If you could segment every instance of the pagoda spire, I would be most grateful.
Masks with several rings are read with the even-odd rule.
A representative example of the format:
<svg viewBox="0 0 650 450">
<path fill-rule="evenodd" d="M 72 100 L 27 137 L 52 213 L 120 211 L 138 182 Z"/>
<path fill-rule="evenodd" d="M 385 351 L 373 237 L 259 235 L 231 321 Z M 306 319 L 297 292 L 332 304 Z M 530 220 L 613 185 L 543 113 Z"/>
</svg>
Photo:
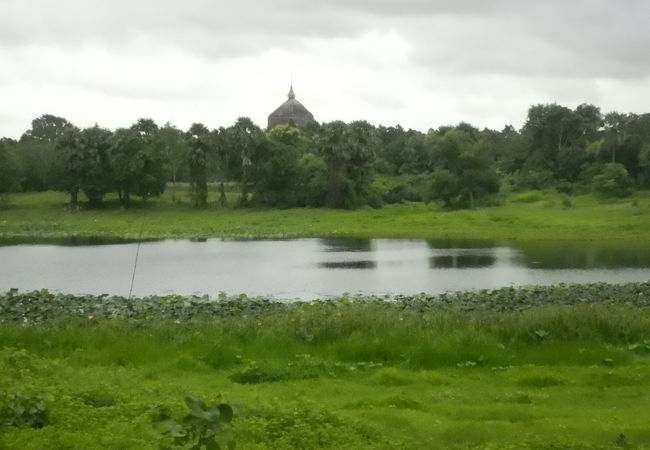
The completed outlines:
<svg viewBox="0 0 650 450">
<path fill-rule="evenodd" d="M 291 99 L 295 99 L 295 93 L 294 93 L 292 84 L 291 82 L 290 89 L 288 94 L 288 98 Z"/>
</svg>

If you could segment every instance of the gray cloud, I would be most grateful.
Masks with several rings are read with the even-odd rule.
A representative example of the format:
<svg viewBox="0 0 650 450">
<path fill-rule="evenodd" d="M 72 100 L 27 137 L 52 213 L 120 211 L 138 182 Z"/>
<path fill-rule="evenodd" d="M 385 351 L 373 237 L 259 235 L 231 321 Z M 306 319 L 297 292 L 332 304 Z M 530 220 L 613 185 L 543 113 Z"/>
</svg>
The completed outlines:
<svg viewBox="0 0 650 450">
<path fill-rule="evenodd" d="M 318 1 L 290 0 L 241 0 L 229 3 L 206 0 L 112 0 L 63 0 L 55 2 L 47 0 L 4 0 L 0 17 L 0 46 L 48 43 L 63 46 L 83 45 L 92 42 L 115 46 L 130 46 L 134 40 L 145 38 L 212 59 L 258 54 L 270 48 L 294 49 L 307 39 L 325 39 L 357 36 L 376 30 L 392 30 L 405 36 L 414 47 L 416 62 L 433 70 L 451 73 L 502 73 L 581 77 L 642 77 L 650 73 L 648 50 L 650 39 L 647 20 L 650 15 L 650 3 L 643 0 L 626 0 L 619 2 L 603 0 L 548 1 L 482 0 L 340 0 Z"/>
<path fill-rule="evenodd" d="M 93 116 L 93 120 L 123 123 L 125 110 L 183 121 L 202 120 L 198 113 L 221 114 L 213 120 L 230 120 L 230 110 L 265 120 L 265 103 L 272 107 L 283 98 L 269 95 L 297 66 L 304 88 L 299 95 L 312 95 L 314 112 L 321 118 L 365 118 L 390 125 L 396 121 L 423 129 L 460 119 L 498 127 L 500 123 L 521 121 L 529 104 L 548 101 L 573 103 L 602 102 L 601 106 L 638 111 L 646 106 L 640 93 L 650 88 L 650 30 L 647 25 L 650 3 L 646 0 L 491 0 L 239 0 L 235 2 L 205 0 L 0 0 L 0 127 L 16 135 L 18 122 L 61 107 L 69 118 Z M 346 111 L 341 111 L 339 93 L 346 92 Z M 399 93 L 393 90 L 401 82 Z"/>
</svg>

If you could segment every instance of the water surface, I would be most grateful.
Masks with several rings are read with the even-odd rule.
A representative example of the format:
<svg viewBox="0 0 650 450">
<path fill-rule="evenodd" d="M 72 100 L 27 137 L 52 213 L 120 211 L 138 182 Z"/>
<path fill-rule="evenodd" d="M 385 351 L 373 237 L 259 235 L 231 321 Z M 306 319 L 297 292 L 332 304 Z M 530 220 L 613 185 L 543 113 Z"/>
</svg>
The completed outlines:
<svg viewBox="0 0 650 450">
<path fill-rule="evenodd" d="M 650 245 L 645 243 L 585 242 L 519 242 L 463 241 L 408 239 L 326 239 L 265 240 L 229 240 L 219 239 L 150 241 L 139 243 L 83 240 L 36 244 L 5 242 L 0 247 L 0 292 L 13 288 L 28 290 L 45 288 L 56 291 L 75 293 L 128 295 L 134 273 L 133 296 L 143 296 L 157 294 L 217 294 L 224 291 L 230 294 L 269 295 L 279 298 L 311 299 L 345 294 L 385 294 L 440 293 L 445 291 L 575 282 L 612 282 L 645 281 L 650 278 Z"/>
</svg>

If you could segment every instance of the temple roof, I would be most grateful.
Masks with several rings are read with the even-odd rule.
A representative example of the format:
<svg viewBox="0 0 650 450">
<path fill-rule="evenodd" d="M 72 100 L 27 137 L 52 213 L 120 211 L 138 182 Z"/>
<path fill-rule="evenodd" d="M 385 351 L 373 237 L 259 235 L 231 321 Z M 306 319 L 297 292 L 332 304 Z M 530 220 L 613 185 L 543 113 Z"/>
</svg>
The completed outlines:
<svg viewBox="0 0 650 450">
<path fill-rule="evenodd" d="M 291 85 L 288 95 L 288 99 L 269 115 L 268 120 L 268 127 L 272 128 L 278 125 L 283 124 L 303 125 L 315 121 L 313 115 L 307 110 L 305 106 L 297 100 L 292 85 Z"/>
</svg>

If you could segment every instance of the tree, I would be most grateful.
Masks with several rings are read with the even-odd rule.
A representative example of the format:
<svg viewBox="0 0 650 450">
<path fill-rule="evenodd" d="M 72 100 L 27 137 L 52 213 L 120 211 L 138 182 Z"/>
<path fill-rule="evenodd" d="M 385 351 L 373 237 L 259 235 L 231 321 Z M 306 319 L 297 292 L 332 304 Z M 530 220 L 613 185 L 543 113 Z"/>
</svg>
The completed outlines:
<svg viewBox="0 0 650 450">
<path fill-rule="evenodd" d="M 278 125 L 267 132 L 267 138 L 260 150 L 251 172 L 253 183 L 253 200 L 257 203 L 283 207 L 296 206 L 301 203 L 301 192 L 298 186 L 300 174 L 299 158 L 305 153 L 306 139 L 299 129 L 291 125 Z"/>
<path fill-rule="evenodd" d="M 432 153 L 437 169 L 432 173 L 431 190 L 431 198 L 441 200 L 447 207 L 468 205 L 472 208 L 476 200 L 499 190 L 499 181 L 496 171 L 492 168 L 490 159 L 486 150 L 487 143 L 483 140 L 474 141 L 472 136 L 465 131 L 457 129 L 450 129 L 442 135 L 430 134 L 428 139 L 432 148 Z"/>
<path fill-rule="evenodd" d="M 81 131 L 76 142 L 80 147 L 82 169 L 81 178 L 81 188 L 87 198 L 92 205 L 98 205 L 103 199 L 104 195 L 112 189 L 113 181 L 113 173 L 110 161 L 110 154 L 113 143 L 113 135 L 111 131 L 95 125 L 94 127 L 87 128 Z"/>
<path fill-rule="evenodd" d="M 328 185 L 326 199 L 326 205 L 330 207 L 342 208 L 354 208 L 364 203 L 367 199 L 367 189 L 370 183 L 373 171 L 372 167 L 377 143 L 373 127 L 366 122 L 360 121 L 347 125 L 339 120 L 322 126 L 316 142 L 317 153 L 323 158 L 327 168 Z"/>
<path fill-rule="evenodd" d="M 405 130 L 399 125 L 395 127 L 388 127 L 380 126 L 375 130 L 377 138 L 376 159 L 374 165 L 376 172 L 389 175 L 397 175 L 407 173 L 420 173 L 428 170 L 429 159 L 423 141 L 423 135 L 421 132 L 412 130 Z"/>
<path fill-rule="evenodd" d="M 42 191 L 52 188 L 56 183 L 52 176 L 55 159 L 55 145 L 57 140 L 69 130 L 75 128 L 72 124 L 63 118 L 48 114 L 45 114 L 31 121 L 31 128 L 24 133 L 18 143 L 16 155 L 21 174 L 21 190 L 26 191 Z"/>
<path fill-rule="evenodd" d="M 164 155 L 170 170 L 171 182 L 176 183 L 187 170 L 188 157 L 190 150 L 186 137 L 183 132 L 168 122 L 157 132 L 157 146 Z"/>
<path fill-rule="evenodd" d="M 251 168 L 256 157 L 256 153 L 260 148 L 264 140 L 264 136 L 261 130 L 250 118 L 244 117 L 239 117 L 231 128 L 229 135 L 230 138 L 228 143 L 232 146 L 230 151 L 234 151 L 238 154 L 241 165 L 240 181 L 241 183 L 241 194 L 240 203 L 244 204 L 248 203 L 248 196 L 251 181 L 250 176 Z"/>
<path fill-rule="evenodd" d="M 192 202 L 195 207 L 205 208 L 207 205 L 207 197 L 208 193 L 207 186 L 207 140 L 209 136 L 209 130 L 203 124 L 193 123 L 188 132 L 188 139 L 190 144 L 189 159 L 190 187 Z"/>
<path fill-rule="evenodd" d="M 617 163 L 617 151 L 627 137 L 627 130 L 629 123 L 629 118 L 626 114 L 622 114 L 617 112 L 612 112 L 605 115 L 604 120 L 604 133 L 605 139 L 604 148 L 611 155 L 610 163 Z"/>
<path fill-rule="evenodd" d="M 441 200 L 446 207 L 449 207 L 456 203 L 459 196 L 462 190 L 461 186 L 461 182 L 458 176 L 446 169 L 436 169 L 431 176 L 431 199 Z"/>
<path fill-rule="evenodd" d="M 602 119 L 599 108 L 586 104 L 580 105 L 574 110 L 555 104 L 548 105 L 535 105 L 529 108 L 527 120 L 522 130 L 530 139 L 530 145 L 527 159 L 526 168 L 534 170 L 550 170 L 557 176 L 567 179 L 574 179 L 578 176 L 580 167 L 586 160 L 585 149 L 590 141 L 597 139 L 597 135 L 602 123 Z"/>
<path fill-rule="evenodd" d="M 78 195 L 82 186 L 82 180 L 84 173 L 84 157 L 80 143 L 80 131 L 76 128 L 68 128 L 57 140 L 55 148 L 56 156 L 53 168 L 56 180 L 55 184 L 55 188 L 67 193 L 70 197 L 70 203 L 71 207 L 76 208 L 78 204 Z"/>
<path fill-rule="evenodd" d="M 208 173 L 214 173 L 215 178 L 219 183 L 219 202 L 221 206 L 225 206 L 227 202 L 225 186 L 225 182 L 234 178 L 232 174 L 236 172 L 233 167 L 234 162 L 237 158 L 233 153 L 233 147 L 230 143 L 228 130 L 222 127 L 211 131 L 209 139 L 211 150 L 208 154 Z"/>
<path fill-rule="evenodd" d="M 104 195 L 111 190 L 113 182 L 112 169 L 109 158 L 112 145 L 112 133 L 108 130 L 96 126 L 81 131 L 75 128 L 68 128 L 57 140 L 55 148 L 56 158 L 54 165 L 55 183 L 56 187 L 70 195 L 70 203 L 72 207 L 76 207 L 78 203 L 78 192 L 83 191 L 91 204 L 96 205 L 102 201 Z"/>
<path fill-rule="evenodd" d="M 15 150 L 16 160 L 18 164 L 20 173 L 20 184 L 21 190 L 25 192 L 34 191 L 44 191 L 53 188 L 52 172 L 55 156 L 53 143 L 23 137 L 16 145 Z"/>
<path fill-rule="evenodd" d="M 624 197 L 631 195 L 633 183 L 626 169 L 622 164 L 614 163 L 609 163 L 604 165 L 599 173 L 593 177 L 592 185 L 595 192 L 603 196 Z"/>
<path fill-rule="evenodd" d="M 153 196 L 160 196 L 164 191 L 166 185 L 167 175 L 164 156 L 157 146 L 157 137 L 158 127 L 151 119 L 141 119 L 128 129 L 116 129 L 110 157 L 114 175 L 113 180 L 122 207 L 129 207 L 131 195 L 136 195 L 146 199 Z"/>
<path fill-rule="evenodd" d="M 68 130 L 74 127 L 73 125 L 64 118 L 55 116 L 50 114 L 45 114 L 31 121 L 31 129 L 26 131 L 23 136 L 23 138 L 30 138 L 39 141 L 49 142 L 53 144 Z"/>
<path fill-rule="evenodd" d="M 640 182 L 642 186 L 647 188 L 650 187 L 650 142 L 643 147 L 639 153 Z"/>
<path fill-rule="evenodd" d="M 20 187 L 19 180 L 19 176 L 20 176 L 18 163 L 15 154 L 15 141 L 3 138 L 0 141 L 0 197 L 9 193 L 17 191 Z"/>
</svg>

